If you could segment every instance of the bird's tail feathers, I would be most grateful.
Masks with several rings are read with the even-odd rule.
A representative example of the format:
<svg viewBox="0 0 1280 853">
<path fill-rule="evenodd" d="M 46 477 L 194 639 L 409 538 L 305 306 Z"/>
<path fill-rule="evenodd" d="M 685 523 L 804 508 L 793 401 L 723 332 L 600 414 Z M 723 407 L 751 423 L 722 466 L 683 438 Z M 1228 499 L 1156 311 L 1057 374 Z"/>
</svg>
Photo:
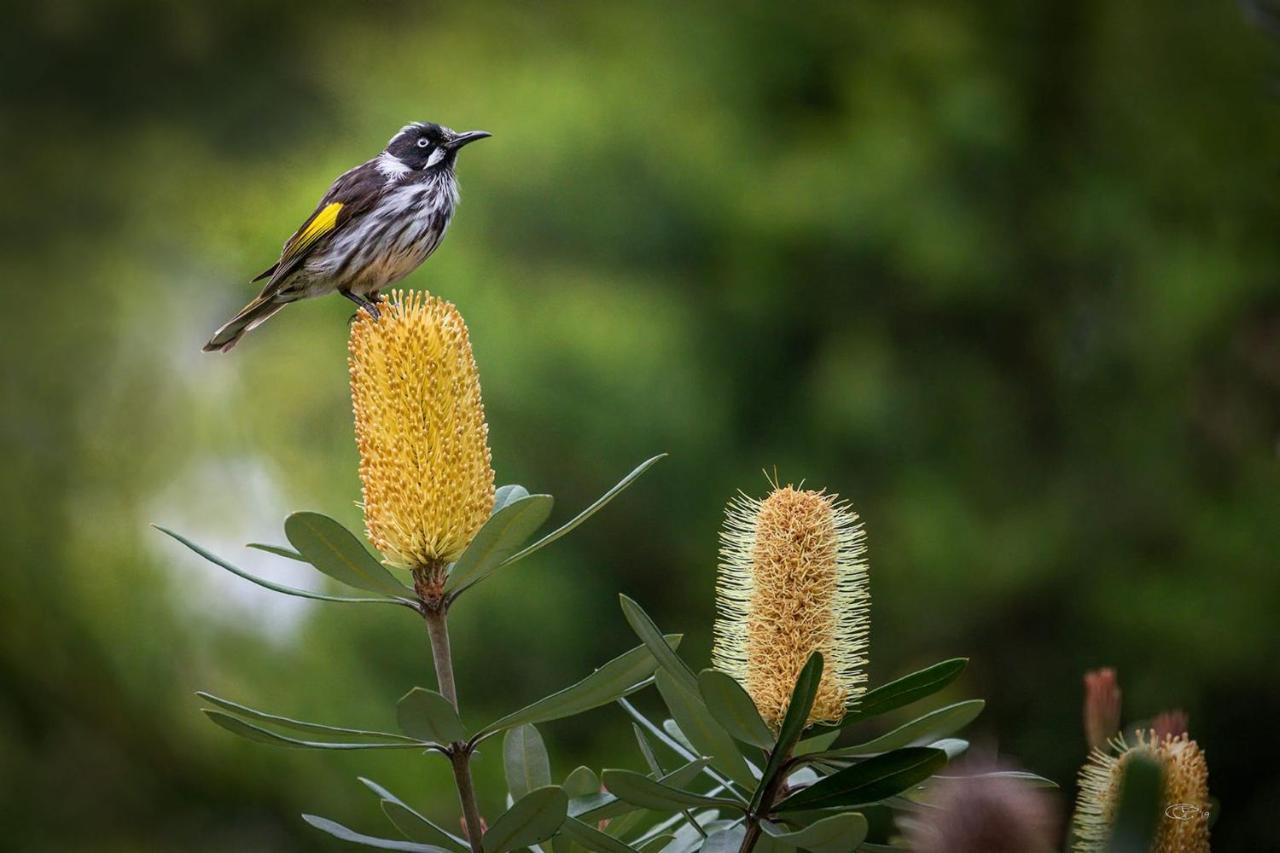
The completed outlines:
<svg viewBox="0 0 1280 853">
<path fill-rule="evenodd" d="M 288 303 L 276 301 L 271 297 L 259 296 L 249 303 L 229 321 L 217 330 L 209 341 L 202 349 L 207 352 L 219 351 L 226 352 L 233 348 L 243 335 L 263 323 Z"/>
</svg>

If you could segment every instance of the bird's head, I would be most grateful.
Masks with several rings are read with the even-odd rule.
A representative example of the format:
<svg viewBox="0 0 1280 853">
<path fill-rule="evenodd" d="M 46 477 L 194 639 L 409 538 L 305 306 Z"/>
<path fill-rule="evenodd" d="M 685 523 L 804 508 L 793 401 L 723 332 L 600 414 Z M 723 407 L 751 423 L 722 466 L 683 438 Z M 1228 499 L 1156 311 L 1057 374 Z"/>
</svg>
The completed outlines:
<svg viewBox="0 0 1280 853">
<path fill-rule="evenodd" d="M 485 131 L 457 132 L 437 124 L 426 122 L 416 122 L 403 127 L 388 143 L 386 153 L 411 170 L 448 169 L 453 168 L 458 150 L 470 143 L 492 135 Z"/>
</svg>

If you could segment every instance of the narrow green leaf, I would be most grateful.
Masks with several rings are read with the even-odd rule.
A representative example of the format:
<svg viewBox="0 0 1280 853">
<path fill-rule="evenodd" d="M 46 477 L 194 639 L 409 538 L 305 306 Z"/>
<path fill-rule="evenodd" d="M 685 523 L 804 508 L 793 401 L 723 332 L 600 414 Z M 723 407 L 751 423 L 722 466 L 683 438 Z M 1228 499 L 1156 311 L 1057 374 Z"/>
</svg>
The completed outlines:
<svg viewBox="0 0 1280 853">
<path fill-rule="evenodd" d="M 554 499 L 549 495 L 538 494 L 516 498 L 494 513 L 481 528 L 467 548 L 450 569 L 444 588 L 445 593 L 453 593 L 479 582 L 502 566 L 504 562 L 535 531 L 544 523 L 551 511 Z"/>
<path fill-rule="evenodd" d="M 385 816 L 406 839 L 413 842 L 442 845 L 448 848 L 460 851 L 469 850 L 468 846 L 416 811 L 397 800 L 382 799 L 379 804 Z"/>
<path fill-rule="evenodd" d="M 361 834 L 331 820 L 303 813 L 302 819 L 313 827 L 339 839 L 372 848 L 399 851 L 407 851 L 407 853 L 452 853 L 448 849 L 432 845 L 377 837 Z"/>
<path fill-rule="evenodd" d="M 528 847 L 546 840 L 556 833 L 564 822 L 567 815 L 568 800 L 561 788 L 553 785 L 535 789 L 520 799 L 506 812 L 496 819 L 482 839 L 485 853 L 498 853 Z"/>
<path fill-rule="evenodd" d="M 656 778 L 660 778 L 663 774 L 663 770 L 658 760 L 656 755 L 639 725 L 633 722 L 632 727 L 639 749 L 652 775 Z"/>
<path fill-rule="evenodd" d="M 551 778 L 549 757 L 540 734 L 533 725 L 526 724 L 510 729 L 505 735 L 503 745 L 504 768 L 509 792 L 514 802 L 536 789 L 551 785 Z"/>
<path fill-rule="evenodd" d="M 699 807 L 743 809 L 742 804 L 730 799 L 706 796 L 676 788 L 633 771 L 606 768 L 601 777 L 607 790 L 620 799 L 642 808 L 666 811 L 680 811 L 687 807 Z"/>
<path fill-rule="evenodd" d="M 486 726 L 481 732 L 485 736 L 525 723 L 542 723 L 581 713 L 616 700 L 636 690 L 656 669 L 657 663 L 647 647 L 642 646 L 631 650 L 605 664 L 581 681 L 510 714 Z M 668 649 L 678 647 L 682 635 L 666 635 L 663 644 Z"/>
<path fill-rule="evenodd" d="M 526 557 L 552 543 L 572 531 L 605 506 L 615 497 L 624 490 L 651 466 L 668 454 L 663 453 L 646 460 L 598 499 L 568 522 L 504 561 L 503 565 L 508 565 Z"/>
<path fill-rule="evenodd" d="M 842 732 L 839 728 L 822 731 L 818 734 L 802 740 L 796 745 L 795 755 L 800 756 L 827 751 Z"/>
<path fill-rule="evenodd" d="M 601 793 L 578 798 L 571 800 L 569 814 L 585 822 L 603 820 L 633 811 L 635 807 L 609 793 Z M 679 788 L 692 782 L 710 763 L 705 759 L 697 759 L 661 777 L 658 781 L 670 786 Z"/>
<path fill-rule="evenodd" d="M 790 847 L 799 848 L 815 853 L 850 853 L 859 847 L 868 832 L 868 820 L 860 813 L 845 813 L 819 820 L 800 830 L 792 831 L 768 821 L 761 822 L 763 831 L 774 839 Z"/>
<path fill-rule="evenodd" d="M 315 512 L 296 512 L 287 517 L 284 527 L 286 537 L 296 550 L 319 571 L 347 585 L 368 591 L 396 596 L 411 594 L 410 590 L 377 561 L 350 531 L 331 518 Z"/>
<path fill-rule="evenodd" d="M 209 709 L 202 709 L 203 713 L 215 724 L 233 733 L 250 740 L 266 744 L 296 748 L 346 750 L 367 749 L 439 749 L 439 744 L 404 742 L 328 742 L 300 740 L 275 733 L 222 712 Z"/>
<path fill-rule="evenodd" d="M 662 669 L 654 675 L 658 690 L 680 729 L 689 740 L 698 754 L 711 758 L 713 766 L 746 789 L 755 788 L 756 780 L 735 741 L 711 715 L 698 693 Z"/>
<path fill-rule="evenodd" d="M 308 561 L 302 555 L 291 549 L 279 546 L 261 543 L 249 543 L 246 547 L 254 549 L 295 561 L 306 563 Z"/>
<path fill-rule="evenodd" d="M 254 576 L 221 559 L 177 533 L 156 525 L 151 526 L 181 543 L 208 561 L 240 577 L 269 590 L 288 595 L 316 600 L 344 603 L 372 603 L 401 605 L 417 611 L 416 603 L 404 598 L 379 597 L 375 598 L 331 596 L 282 585 Z"/>
<path fill-rule="evenodd" d="M 941 780 L 950 780 L 961 781 L 967 779 L 999 778 L 1021 781 L 1034 787 L 1058 788 L 1059 784 L 1049 779 L 1027 771 L 1011 771 L 993 771 L 984 773 L 955 776 L 951 775 L 937 774 L 933 778 Z"/>
<path fill-rule="evenodd" d="M 586 766 L 579 766 L 566 777 L 562 786 L 570 800 L 595 794 L 600 792 L 600 781 L 598 775 L 590 768 Z"/>
<path fill-rule="evenodd" d="M 969 700 L 960 702 L 932 711 L 885 734 L 864 743 L 823 753 L 822 757 L 858 756 L 885 752 L 904 746 L 923 743 L 945 737 L 961 729 L 978 717 L 985 705 L 984 700 Z"/>
<path fill-rule="evenodd" d="M 875 802 L 899 793 L 923 781 L 947 764 L 944 751 L 927 748 L 905 748 L 874 757 L 839 771 L 792 795 L 774 807 L 773 812 L 782 812 L 858 806 Z"/>
<path fill-rule="evenodd" d="M 753 701 L 736 679 L 726 673 L 713 669 L 704 669 L 698 676 L 699 691 L 709 711 L 731 736 L 744 743 L 768 750 L 774 748 L 775 737 L 761 717 Z"/>
<path fill-rule="evenodd" d="M 447 744 L 466 740 L 466 732 L 454 706 L 440 693 L 416 686 L 397 702 L 397 716 L 400 727 L 409 736 L 423 740 Z"/>
<path fill-rule="evenodd" d="M 513 501 L 521 499 L 529 495 L 528 490 L 523 486 L 515 484 L 498 487 L 495 492 L 495 501 L 491 515 L 497 512 Z"/>
<path fill-rule="evenodd" d="M 968 658 L 954 658 L 936 664 L 905 676 L 869 691 L 861 697 L 855 708 L 846 715 L 839 726 L 844 727 L 904 706 L 939 691 L 951 683 L 961 674 L 968 662 Z"/>
<path fill-rule="evenodd" d="M 775 775 L 781 772 L 783 766 L 796 746 L 805 727 L 819 688 L 824 666 L 824 660 L 821 652 L 813 651 L 799 673 L 781 725 L 775 748 L 771 751 L 769 759 L 756 792 L 752 799 L 752 811 L 761 807 L 761 798 Z"/>
<path fill-rule="evenodd" d="M 663 641 L 661 632 L 639 604 L 625 595 L 620 595 L 619 599 L 626 619 L 633 630 L 650 650 L 662 668 L 678 679 L 688 691 L 697 691 L 696 676 L 684 661 Z"/>
<path fill-rule="evenodd" d="M 380 799 L 384 813 L 411 841 L 425 841 L 406 831 L 388 809 L 388 804 L 392 804 L 400 810 L 396 813 L 404 820 L 409 820 L 405 815 L 410 815 L 420 823 L 424 824 L 439 834 L 439 840 L 443 840 L 446 846 L 469 850 L 469 846 L 464 839 L 436 824 L 382 786 L 367 777 L 358 777 L 358 781 L 366 787 Z M 432 843 L 429 839 L 425 843 Z"/>
<path fill-rule="evenodd" d="M 637 853 L 634 849 L 625 843 L 570 816 L 561 827 L 562 832 L 587 849 L 599 853 Z"/>
<path fill-rule="evenodd" d="M 335 734 L 350 735 L 375 739 L 419 743 L 417 740 L 400 734 L 332 726 L 296 720 L 263 712 L 199 690 L 196 695 L 202 699 L 220 707 L 239 717 L 257 720 L 285 729 L 302 732 L 326 735 Z"/>
<path fill-rule="evenodd" d="M 639 853 L 656 853 L 666 848 L 668 844 L 675 840 L 675 836 L 671 834 L 662 834 L 654 837 L 645 841 L 636 848 Z"/>
</svg>

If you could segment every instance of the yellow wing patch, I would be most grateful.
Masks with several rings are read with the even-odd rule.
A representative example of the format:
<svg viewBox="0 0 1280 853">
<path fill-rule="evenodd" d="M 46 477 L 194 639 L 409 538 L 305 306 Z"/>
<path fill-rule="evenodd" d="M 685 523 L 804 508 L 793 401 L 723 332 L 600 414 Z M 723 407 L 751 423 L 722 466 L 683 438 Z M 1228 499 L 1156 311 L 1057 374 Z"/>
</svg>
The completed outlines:
<svg viewBox="0 0 1280 853">
<path fill-rule="evenodd" d="M 295 244 L 291 249 L 290 254 L 294 254 L 303 250 L 327 233 L 334 229 L 338 215 L 344 205 L 334 201 L 318 212 L 304 230 L 299 234 Z"/>
</svg>

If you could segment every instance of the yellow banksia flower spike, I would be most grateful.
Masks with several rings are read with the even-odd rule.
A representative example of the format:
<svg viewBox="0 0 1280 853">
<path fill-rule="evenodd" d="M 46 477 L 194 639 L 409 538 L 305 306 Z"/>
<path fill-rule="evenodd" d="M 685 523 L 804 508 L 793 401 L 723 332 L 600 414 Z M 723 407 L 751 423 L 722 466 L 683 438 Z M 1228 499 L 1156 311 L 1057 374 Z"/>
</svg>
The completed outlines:
<svg viewBox="0 0 1280 853">
<path fill-rule="evenodd" d="M 1082 769 L 1079 778 L 1079 791 L 1074 819 L 1075 853 L 1099 853 L 1105 849 L 1116 817 L 1121 783 L 1127 763 L 1138 755 L 1145 755 L 1159 764 L 1163 772 L 1160 823 L 1150 849 L 1151 853 L 1210 853 L 1209 826 L 1210 807 L 1207 763 L 1197 743 L 1186 735 L 1160 737 L 1153 731 L 1139 731 L 1133 744 L 1120 737 L 1113 741 L 1116 755 L 1095 749 Z"/>
<path fill-rule="evenodd" d="M 361 310 L 350 329 L 348 360 L 367 536 L 389 564 L 417 570 L 436 570 L 459 556 L 491 514 L 494 502 L 494 477 L 479 379 L 465 322 L 453 304 L 424 292 L 395 292 L 381 303 L 378 320 Z"/>
<path fill-rule="evenodd" d="M 856 513 L 833 495 L 793 486 L 775 487 L 763 501 L 742 495 L 730 502 L 721 538 L 713 664 L 736 678 L 752 698 L 765 723 L 778 731 L 799 673 L 813 651 L 824 654 L 824 671 L 808 723 L 840 721 L 849 707 L 865 690 L 870 601 L 863 529 Z"/>
</svg>

